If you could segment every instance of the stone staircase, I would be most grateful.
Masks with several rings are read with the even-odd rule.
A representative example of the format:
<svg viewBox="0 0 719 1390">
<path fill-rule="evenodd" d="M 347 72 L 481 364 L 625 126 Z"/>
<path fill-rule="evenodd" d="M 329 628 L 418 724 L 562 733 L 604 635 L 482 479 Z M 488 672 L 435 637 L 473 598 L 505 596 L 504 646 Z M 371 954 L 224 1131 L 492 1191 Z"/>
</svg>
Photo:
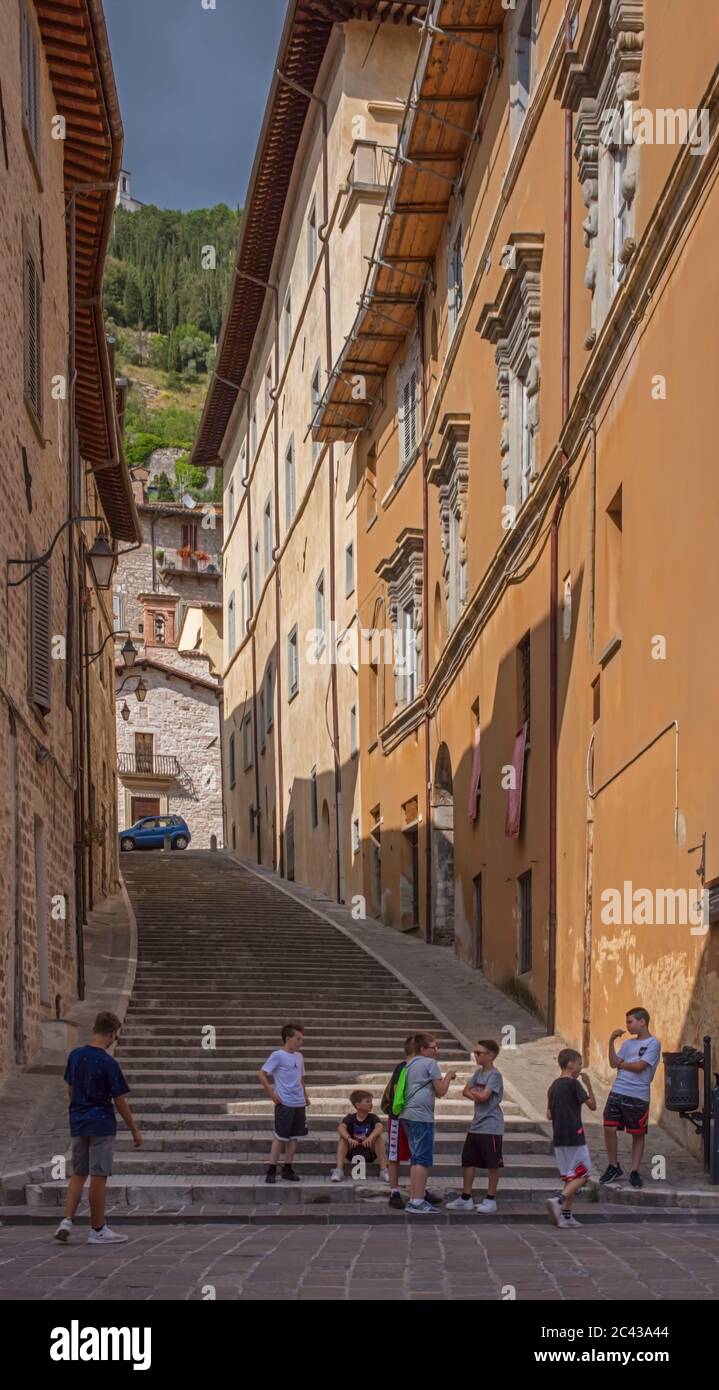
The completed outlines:
<svg viewBox="0 0 719 1390">
<path fill-rule="evenodd" d="M 110 1195 L 111 1206 L 160 1212 L 201 1206 L 276 1207 L 329 1203 L 347 1211 L 346 1203 L 370 1202 L 387 1209 L 387 1187 L 374 1177 L 331 1185 L 337 1123 L 349 1108 L 349 1092 L 360 1084 L 373 1092 L 376 1107 L 409 1032 L 425 1029 L 437 1036 L 441 1068 L 454 1067 L 460 1072 L 447 1098 L 437 1103 L 438 1132 L 432 1187 L 457 1193 L 461 1180 L 460 1154 L 472 1107 L 460 1094 L 473 1065 L 461 1043 L 404 984 L 340 930 L 224 856 L 190 852 L 138 854 L 123 857 L 123 872 L 138 923 L 138 964 L 134 986 L 116 1054 L 131 1087 L 130 1103 L 143 1135 L 143 1147 L 136 1152 L 127 1129 L 120 1125 Z M 303 1023 L 310 1137 L 299 1145 L 295 1166 L 302 1182 L 268 1187 L 262 1181 L 268 1158 L 272 1110 L 257 1081 L 257 1070 L 279 1041 L 280 1027 L 289 1020 Z M 535 1202 L 558 1188 L 546 1132 L 507 1099 L 503 1201 Z M 28 1189 L 28 1202 L 40 1206 L 62 1202 L 65 1184 L 51 1181 Z"/>
</svg>

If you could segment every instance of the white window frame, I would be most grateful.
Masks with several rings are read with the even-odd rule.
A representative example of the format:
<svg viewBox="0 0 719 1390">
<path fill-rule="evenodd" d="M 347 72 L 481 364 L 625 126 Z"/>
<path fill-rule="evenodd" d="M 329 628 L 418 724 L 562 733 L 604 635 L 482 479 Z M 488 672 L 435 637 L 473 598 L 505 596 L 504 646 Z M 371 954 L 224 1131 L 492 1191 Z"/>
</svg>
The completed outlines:
<svg viewBox="0 0 719 1390">
<path fill-rule="evenodd" d="M 230 657 L 234 654 L 237 649 L 236 616 L 235 605 L 235 591 L 232 591 L 228 599 L 227 612 L 228 651 Z"/>
<path fill-rule="evenodd" d="M 248 712 L 243 719 L 242 732 L 243 770 L 248 771 L 253 767 L 254 763 L 253 737 L 252 724 L 252 713 Z"/>
<path fill-rule="evenodd" d="M 291 436 L 285 452 L 285 497 L 286 525 L 289 527 L 294 519 L 296 512 L 296 469 L 294 436 Z"/>
<path fill-rule="evenodd" d="M 324 570 L 322 570 L 315 584 L 315 615 L 316 643 L 316 656 L 320 656 L 326 647 L 326 609 L 325 576 Z"/>
<path fill-rule="evenodd" d="M 264 558 L 264 578 L 268 575 L 272 566 L 273 554 L 272 527 L 273 515 L 272 517 L 273 503 L 272 494 L 268 494 L 263 511 L 263 536 Z"/>
<path fill-rule="evenodd" d="M 250 592 L 249 577 L 249 566 L 245 566 L 241 578 L 241 604 L 242 634 L 243 638 L 247 633 L 251 616 Z"/>
<path fill-rule="evenodd" d="M 354 542 L 350 541 L 345 548 L 345 595 L 348 599 L 355 591 L 356 584 L 355 571 Z"/>
<path fill-rule="evenodd" d="M 288 700 L 292 699 L 299 693 L 299 647 L 298 628 L 296 624 L 290 631 L 287 638 L 288 693 Z"/>
<path fill-rule="evenodd" d="M 418 348 L 415 343 L 397 374 L 397 421 L 399 448 L 399 473 L 410 467 L 416 458 L 419 450 L 419 407 L 420 385 L 419 373 L 420 369 Z"/>
<path fill-rule="evenodd" d="M 448 243 L 448 324 L 450 341 L 453 336 L 460 317 L 464 300 L 464 227 L 463 210 L 460 209 L 450 231 Z"/>
<path fill-rule="evenodd" d="M 235 494 L 234 477 L 232 477 L 229 482 L 228 491 L 228 527 L 231 528 L 234 521 L 235 513 Z"/>
<path fill-rule="evenodd" d="M 322 379 L 321 374 L 322 370 L 320 357 L 317 359 L 311 380 L 311 418 L 313 422 L 320 402 L 322 398 Z M 313 438 L 312 443 L 312 458 L 315 463 L 322 447 L 322 443 Z"/>
<path fill-rule="evenodd" d="M 283 362 L 287 362 L 289 356 L 292 340 L 292 293 L 290 287 L 287 291 L 285 298 L 283 309 Z"/>
</svg>

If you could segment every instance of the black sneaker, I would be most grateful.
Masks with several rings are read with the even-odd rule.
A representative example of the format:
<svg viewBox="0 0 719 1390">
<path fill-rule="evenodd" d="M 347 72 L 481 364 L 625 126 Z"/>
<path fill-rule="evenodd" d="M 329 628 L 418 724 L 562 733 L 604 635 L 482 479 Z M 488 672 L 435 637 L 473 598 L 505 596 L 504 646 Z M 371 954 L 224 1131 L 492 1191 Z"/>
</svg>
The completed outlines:
<svg viewBox="0 0 719 1390">
<path fill-rule="evenodd" d="M 276 1184 L 276 1171 L 274 1167 L 268 1167 L 264 1180 L 266 1184 Z"/>
<path fill-rule="evenodd" d="M 394 1210 L 404 1211 L 405 1206 L 404 1201 L 400 1192 L 398 1191 L 390 1194 L 388 1206 Z"/>
<path fill-rule="evenodd" d="M 599 1180 L 601 1185 L 607 1185 L 615 1181 L 623 1175 L 623 1171 L 620 1166 L 609 1164 Z"/>
<path fill-rule="evenodd" d="M 290 1182 L 300 1182 L 300 1177 L 296 1173 L 291 1166 L 286 1164 L 282 1167 L 281 1176 L 282 1180 Z"/>
<path fill-rule="evenodd" d="M 444 1199 L 441 1194 L 432 1192 L 428 1190 L 425 1193 L 425 1200 L 434 1206 L 441 1206 Z"/>
<path fill-rule="evenodd" d="M 637 1170 L 630 1171 L 629 1180 L 630 1186 L 635 1189 L 641 1189 L 643 1186 L 643 1181 L 640 1174 Z"/>
</svg>

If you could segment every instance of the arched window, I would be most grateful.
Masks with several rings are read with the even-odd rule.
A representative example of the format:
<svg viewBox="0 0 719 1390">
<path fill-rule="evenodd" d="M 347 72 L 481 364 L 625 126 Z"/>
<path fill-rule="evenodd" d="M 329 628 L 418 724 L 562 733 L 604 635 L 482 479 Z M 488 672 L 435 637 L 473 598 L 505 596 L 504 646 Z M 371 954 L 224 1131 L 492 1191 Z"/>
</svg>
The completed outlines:
<svg viewBox="0 0 719 1390">
<path fill-rule="evenodd" d="M 154 619 L 154 633 L 156 645 L 164 645 L 166 640 L 166 622 L 165 618 L 162 614 L 156 613 Z"/>
</svg>

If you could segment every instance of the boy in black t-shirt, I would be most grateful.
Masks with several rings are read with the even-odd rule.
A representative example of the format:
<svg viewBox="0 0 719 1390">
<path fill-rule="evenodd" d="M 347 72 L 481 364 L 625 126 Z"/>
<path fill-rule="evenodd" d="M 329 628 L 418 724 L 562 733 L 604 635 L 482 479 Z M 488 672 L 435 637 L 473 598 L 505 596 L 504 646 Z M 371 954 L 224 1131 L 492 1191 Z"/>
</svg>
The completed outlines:
<svg viewBox="0 0 719 1390">
<path fill-rule="evenodd" d="M 547 1118 L 552 1121 L 555 1158 L 564 1185 L 562 1195 L 548 1200 L 547 1207 L 551 1220 L 561 1228 L 580 1225 L 571 1214 L 572 1198 L 591 1177 L 591 1160 L 582 1121 L 581 1108 L 584 1103 L 593 1112 L 598 1107 L 589 1076 L 581 1071 L 581 1053 L 568 1048 L 562 1050 L 558 1057 L 560 1075 L 549 1088 Z M 580 1074 L 584 1086 L 580 1085 L 578 1078 Z"/>
<path fill-rule="evenodd" d="M 358 1157 L 363 1158 L 365 1164 L 379 1163 L 381 1179 L 389 1182 L 383 1121 L 372 1112 L 373 1096 L 368 1091 L 356 1090 L 348 1097 L 355 1110 L 344 1117 L 338 1128 L 338 1138 L 336 1166 L 331 1175 L 331 1181 L 339 1182 L 344 1180 L 344 1166 L 348 1159 L 352 1162 Z"/>
</svg>

